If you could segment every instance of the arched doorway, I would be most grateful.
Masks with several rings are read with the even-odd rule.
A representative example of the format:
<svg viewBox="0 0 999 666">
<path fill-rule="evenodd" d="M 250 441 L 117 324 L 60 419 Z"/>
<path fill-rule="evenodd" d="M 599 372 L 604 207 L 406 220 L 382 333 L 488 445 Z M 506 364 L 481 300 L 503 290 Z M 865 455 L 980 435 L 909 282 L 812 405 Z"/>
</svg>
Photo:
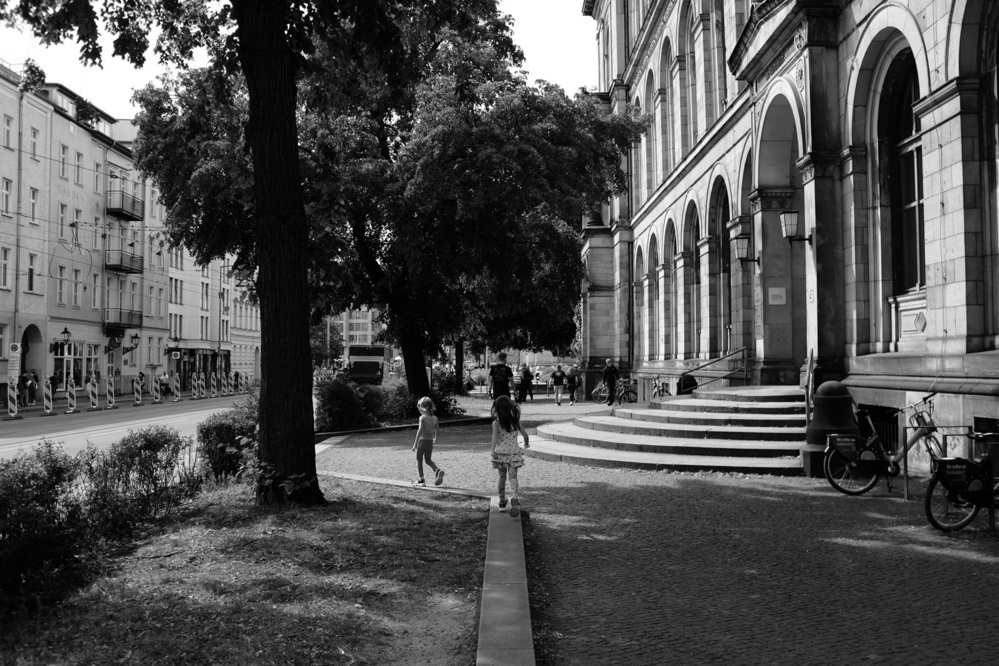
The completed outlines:
<svg viewBox="0 0 999 666">
<path fill-rule="evenodd" d="M 801 156 L 800 125 L 790 100 L 784 94 L 778 93 L 772 96 L 766 108 L 758 143 L 757 188 L 752 196 L 754 243 L 760 258 L 760 269 L 754 279 L 754 335 L 758 380 L 765 384 L 796 384 L 799 380 L 799 371 L 807 355 L 807 318 L 805 253 L 810 251 L 810 243 L 785 241 L 781 227 L 781 214 L 787 212 L 797 213 L 801 228 L 811 229 L 813 216 L 804 209 L 801 176 L 797 163 Z M 810 232 L 798 233 L 798 240 Z"/>
<path fill-rule="evenodd" d="M 710 240 L 708 277 L 712 282 L 709 289 L 708 312 L 711 334 L 708 340 L 708 350 L 712 357 L 732 350 L 732 296 L 730 242 L 727 225 L 731 215 L 728 191 L 723 179 L 719 177 L 715 181 L 709 201 L 707 235 L 706 240 Z"/>
</svg>

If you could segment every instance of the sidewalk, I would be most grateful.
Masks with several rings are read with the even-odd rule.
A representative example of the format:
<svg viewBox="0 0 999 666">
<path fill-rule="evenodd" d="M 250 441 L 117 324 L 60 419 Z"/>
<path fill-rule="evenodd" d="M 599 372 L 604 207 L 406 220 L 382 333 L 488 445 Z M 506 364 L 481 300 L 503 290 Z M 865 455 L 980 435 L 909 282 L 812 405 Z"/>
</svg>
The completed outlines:
<svg viewBox="0 0 999 666">
<path fill-rule="evenodd" d="M 557 652 L 549 664 L 838 664 L 859 661 L 899 664 L 992 663 L 999 648 L 999 636 L 988 627 L 995 604 L 995 573 L 999 568 L 999 537 L 987 532 L 984 516 L 964 531 L 949 536 L 931 529 L 924 517 L 922 503 L 887 494 L 883 483 L 868 495 L 852 498 L 837 493 L 822 479 L 705 473 L 678 474 L 581 467 L 529 458 L 520 475 L 524 509 L 529 512 L 535 537 L 533 565 L 545 572 L 546 616 L 557 635 Z M 413 432 L 354 435 L 316 456 L 318 466 L 334 471 L 410 481 L 416 471 L 410 448 Z M 497 476 L 489 465 L 490 426 L 443 429 L 433 458 L 447 471 L 447 484 L 494 494 Z M 592 403 L 559 407 L 539 397 L 524 406 L 524 421 L 575 416 L 573 410 L 607 409 Z M 471 398 L 474 410 L 488 410 L 486 398 Z"/>
</svg>

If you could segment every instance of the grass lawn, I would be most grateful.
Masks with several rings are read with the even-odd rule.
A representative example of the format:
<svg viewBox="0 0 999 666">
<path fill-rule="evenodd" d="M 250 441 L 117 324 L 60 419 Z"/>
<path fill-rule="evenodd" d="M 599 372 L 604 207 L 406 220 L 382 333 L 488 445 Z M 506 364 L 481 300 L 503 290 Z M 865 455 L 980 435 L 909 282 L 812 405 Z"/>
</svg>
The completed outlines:
<svg viewBox="0 0 999 666">
<path fill-rule="evenodd" d="M 105 571 L 82 586 L 64 590 L 60 603 L 39 605 L 26 598 L 0 605 L 0 664 L 32 665 L 123 664 L 213 664 L 245 666 L 259 664 L 406 664 L 463 665 L 475 662 L 479 601 L 486 545 L 487 502 L 482 499 L 320 478 L 329 506 L 314 509 L 257 507 L 247 486 L 232 486 L 203 493 L 174 520 L 157 528 L 105 563 Z"/>
</svg>

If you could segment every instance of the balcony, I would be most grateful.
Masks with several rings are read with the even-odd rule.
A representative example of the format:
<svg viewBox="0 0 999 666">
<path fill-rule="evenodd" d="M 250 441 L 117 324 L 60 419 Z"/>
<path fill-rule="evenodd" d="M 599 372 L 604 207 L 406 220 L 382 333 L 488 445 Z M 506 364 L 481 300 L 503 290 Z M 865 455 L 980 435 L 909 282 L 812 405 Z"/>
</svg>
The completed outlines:
<svg viewBox="0 0 999 666">
<path fill-rule="evenodd" d="M 110 270 L 125 273 L 142 273 L 144 264 L 144 256 L 121 250 L 107 250 L 105 258 L 105 267 Z"/>
<path fill-rule="evenodd" d="M 141 328 L 143 324 L 143 313 L 139 311 L 121 308 L 105 308 L 104 313 L 104 324 L 106 329 L 114 329 Z"/>
<path fill-rule="evenodd" d="M 107 213 L 127 220 L 140 221 L 144 218 L 144 200 L 143 200 L 119 190 L 112 190 L 107 193 Z"/>
</svg>

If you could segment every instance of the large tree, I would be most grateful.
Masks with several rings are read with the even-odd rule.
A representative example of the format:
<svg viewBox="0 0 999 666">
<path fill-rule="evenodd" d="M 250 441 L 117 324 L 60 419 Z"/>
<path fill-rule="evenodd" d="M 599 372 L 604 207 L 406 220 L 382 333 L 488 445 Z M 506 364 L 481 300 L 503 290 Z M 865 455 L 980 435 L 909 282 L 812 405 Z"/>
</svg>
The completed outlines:
<svg viewBox="0 0 999 666">
<path fill-rule="evenodd" d="M 298 81 L 302 72 L 314 67 L 317 43 L 332 58 L 326 62 L 349 61 L 361 54 L 391 81 L 402 73 L 407 50 L 396 19 L 403 14 L 415 29 L 434 31 L 444 24 L 467 22 L 469 7 L 495 9 L 495 0 L 237 0 L 222 3 L 211 0 L 151 0 L 141 3 L 107 0 L 0 0 L 0 19 L 25 23 L 47 44 L 75 38 L 80 44 L 82 61 L 99 66 L 102 59 L 99 25 L 113 36 L 113 53 L 137 65 L 143 65 L 155 26 L 161 30 L 156 49 L 162 61 L 182 66 L 191 60 L 194 48 L 206 45 L 214 68 L 227 73 L 242 72 L 247 90 L 246 140 L 252 166 L 253 215 L 246 220 L 256 245 L 256 288 L 261 304 L 262 379 L 259 439 L 260 458 L 266 470 L 258 487 L 258 496 L 314 504 L 324 502 L 315 473 L 306 259 L 309 234 L 298 157 Z"/>
</svg>

